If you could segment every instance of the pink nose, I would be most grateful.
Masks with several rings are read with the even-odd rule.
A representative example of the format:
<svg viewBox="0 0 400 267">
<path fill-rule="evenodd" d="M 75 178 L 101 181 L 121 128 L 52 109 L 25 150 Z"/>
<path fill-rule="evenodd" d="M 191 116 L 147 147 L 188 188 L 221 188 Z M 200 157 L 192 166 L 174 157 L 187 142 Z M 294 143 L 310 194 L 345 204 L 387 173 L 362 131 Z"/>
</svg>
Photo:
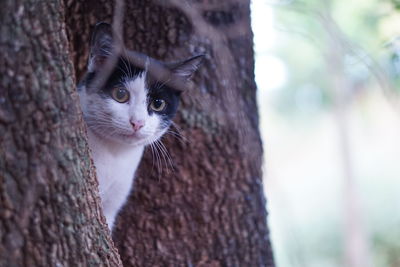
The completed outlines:
<svg viewBox="0 0 400 267">
<path fill-rule="evenodd" d="M 142 120 L 131 120 L 130 122 L 135 132 L 142 128 L 144 125 L 144 121 Z"/>
</svg>

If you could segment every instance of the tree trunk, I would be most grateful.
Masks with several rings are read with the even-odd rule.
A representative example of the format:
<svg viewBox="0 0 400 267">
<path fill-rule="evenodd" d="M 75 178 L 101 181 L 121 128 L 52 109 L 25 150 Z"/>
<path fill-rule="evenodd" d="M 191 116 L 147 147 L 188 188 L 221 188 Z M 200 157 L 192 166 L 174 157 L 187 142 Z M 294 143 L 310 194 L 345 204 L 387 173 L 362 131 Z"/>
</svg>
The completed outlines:
<svg viewBox="0 0 400 267">
<path fill-rule="evenodd" d="M 100 213 L 97 185 L 89 155 L 75 87 L 74 73 L 70 58 L 64 23 L 64 7 L 61 0 L 48 1 L 32 0 L 25 1 L 5 0 L 0 2 L 0 148 L 0 266 L 120 266 L 120 260 Z"/>
<path fill-rule="evenodd" d="M 194 1 L 190 3 L 183 1 L 162 1 L 128 0 L 126 4 L 124 29 L 126 46 L 161 60 L 175 60 L 201 53 L 207 53 L 206 62 L 194 79 L 196 85 L 194 90 L 184 93 L 178 116 L 175 121 L 186 141 L 181 142 L 172 135 L 164 136 L 163 141 L 171 155 L 173 170 L 168 165 L 166 160 L 161 168 L 157 167 L 156 159 L 152 157 L 151 151 L 147 150 L 136 177 L 133 194 L 118 219 L 114 238 L 125 266 L 274 266 L 266 220 L 265 203 L 261 179 L 262 149 L 258 126 L 258 118 L 253 67 L 252 33 L 250 27 L 249 1 Z M 113 10 L 111 1 L 78 1 L 66 0 L 67 10 L 67 27 L 77 73 L 81 77 L 86 64 L 90 30 L 97 21 L 110 21 Z"/>
</svg>

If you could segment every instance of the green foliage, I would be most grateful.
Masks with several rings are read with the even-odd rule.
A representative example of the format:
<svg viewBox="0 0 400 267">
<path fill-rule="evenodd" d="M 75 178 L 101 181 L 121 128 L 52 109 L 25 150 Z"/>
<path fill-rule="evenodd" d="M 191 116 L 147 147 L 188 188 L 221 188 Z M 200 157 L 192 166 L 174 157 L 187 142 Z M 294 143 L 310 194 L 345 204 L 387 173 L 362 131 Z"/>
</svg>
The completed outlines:
<svg viewBox="0 0 400 267">
<path fill-rule="evenodd" d="M 393 4 L 394 8 L 399 9 L 400 9 L 400 1 L 398 0 L 391 0 L 392 4 Z"/>
<path fill-rule="evenodd" d="M 400 51 L 388 44 L 396 37 L 394 33 L 398 27 L 397 20 L 400 15 L 394 8 L 399 6 L 399 0 L 392 0 L 393 6 L 388 1 L 374 0 L 355 0 L 349 1 L 333 0 L 329 1 L 303 0 L 301 1 L 290 1 L 289 4 L 280 5 L 275 8 L 276 13 L 276 27 L 279 32 L 279 43 L 276 53 L 283 61 L 287 63 L 288 81 L 276 96 L 274 103 L 278 109 L 286 113 L 299 114 L 299 110 L 308 112 L 310 107 L 322 109 L 330 109 L 333 100 L 332 91 L 332 76 L 328 70 L 329 59 L 326 57 L 335 49 L 341 49 L 345 66 L 347 78 L 354 87 L 359 86 L 363 90 L 372 90 L 376 85 L 376 78 L 367 68 L 382 68 L 385 73 L 390 74 L 388 77 L 394 85 L 393 89 L 400 84 Z M 304 94 L 314 94 L 310 102 L 298 100 Z"/>
</svg>

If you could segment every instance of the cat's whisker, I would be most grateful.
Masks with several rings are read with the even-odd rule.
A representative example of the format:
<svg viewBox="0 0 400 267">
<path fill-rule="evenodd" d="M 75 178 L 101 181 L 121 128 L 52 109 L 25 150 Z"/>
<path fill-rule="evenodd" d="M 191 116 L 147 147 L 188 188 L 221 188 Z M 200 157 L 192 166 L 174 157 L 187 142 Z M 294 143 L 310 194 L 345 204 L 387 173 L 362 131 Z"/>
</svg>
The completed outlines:
<svg viewBox="0 0 400 267">
<path fill-rule="evenodd" d="M 183 136 L 177 132 L 170 130 L 169 129 L 166 133 L 166 135 L 169 135 L 175 138 L 180 142 L 183 143 L 187 143 L 189 142 L 188 139 Z"/>
<path fill-rule="evenodd" d="M 170 129 L 168 131 L 169 133 L 174 135 L 180 138 L 181 139 L 185 139 L 183 140 L 187 141 L 187 138 L 180 133 L 176 131 L 174 131 Z"/>
<path fill-rule="evenodd" d="M 168 174 L 168 165 L 167 161 L 165 157 L 165 154 L 158 142 L 158 140 L 154 142 L 154 144 L 158 149 L 160 153 L 160 163 L 165 163 L 165 169 L 167 172 Z M 162 164 L 160 164 L 160 173 L 164 172 L 163 171 Z"/>
<path fill-rule="evenodd" d="M 152 156 L 152 172 L 154 170 L 154 166 L 155 166 L 154 162 L 155 160 L 155 156 L 153 144 L 150 143 L 150 147 Z"/>
<path fill-rule="evenodd" d="M 156 141 L 155 142 L 155 143 L 159 148 L 162 155 L 165 163 L 166 164 L 165 168 L 166 166 L 167 173 L 169 173 L 169 168 L 167 167 L 170 167 L 172 172 L 174 171 L 174 167 L 173 166 L 171 157 L 169 153 L 164 145 L 160 139 Z"/>
<path fill-rule="evenodd" d="M 171 121 L 171 126 L 175 128 L 177 132 L 183 136 L 182 133 L 183 131 L 175 122 Z"/>
<path fill-rule="evenodd" d="M 165 133 L 169 135 L 170 135 L 175 138 L 180 142 L 183 144 L 190 144 L 190 140 L 188 139 L 180 133 L 172 130 L 169 130 Z"/>
<path fill-rule="evenodd" d="M 152 143 L 152 144 L 155 149 L 156 157 L 157 169 L 160 173 L 161 175 L 162 173 L 162 168 L 161 168 L 162 166 L 160 152 L 158 151 L 158 147 L 154 144 L 156 143 Z"/>
<path fill-rule="evenodd" d="M 108 126 L 113 128 L 117 128 L 123 131 L 127 132 L 131 131 L 131 127 L 124 123 L 118 122 L 116 121 L 104 120 L 100 118 L 93 119 L 87 118 L 87 122 L 89 122 L 88 124 L 92 123 L 104 126 Z"/>
<path fill-rule="evenodd" d="M 175 122 L 171 121 L 171 127 L 172 125 L 175 129 L 176 128 L 177 131 L 183 131 L 181 129 Z"/>
<path fill-rule="evenodd" d="M 159 142 L 160 144 L 163 148 L 167 157 L 172 171 L 174 172 L 175 168 L 174 170 L 174 167 L 171 154 L 169 152 L 165 146 L 162 142 L 160 138 Z"/>
<path fill-rule="evenodd" d="M 119 130 L 121 132 L 129 133 L 129 130 L 125 128 L 118 128 L 114 126 L 114 128 L 112 125 L 99 122 L 90 122 L 86 124 L 91 128 L 98 127 L 104 128 L 102 129 L 107 129 L 115 131 Z"/>
</svg>

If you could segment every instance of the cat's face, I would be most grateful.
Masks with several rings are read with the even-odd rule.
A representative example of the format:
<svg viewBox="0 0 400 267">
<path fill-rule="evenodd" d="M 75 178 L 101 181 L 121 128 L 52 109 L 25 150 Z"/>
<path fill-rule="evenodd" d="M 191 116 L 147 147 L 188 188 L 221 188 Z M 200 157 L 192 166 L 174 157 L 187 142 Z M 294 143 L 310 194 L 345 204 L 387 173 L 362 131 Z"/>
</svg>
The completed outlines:
<svg viewBox="0 0 400 267">
<path fill-rule="evenodd" d="M 110 76 L 101 88 L 94 88 L 94 82 L 104 63 L 104 58 L 108 56 L 112 45 L 111 31 L 108 24 L 96 27 L 92 42 L 91 53 L 89 61 L 89 70 L 85 78 L 79 86 L 79 92 L 84 119 L 89 129 L 97 136 L 112 142 L 134 146 L 150 144 L 158 139 L 166 132 L 177 110 L 180 96 L 180 92 L 161 83 L 155 82 L 150 80 L 145 70 L 136 67 L 124 58 L 120 57 Z M 202 58 L 195 57 L 175 66 L 176 72 L 188 74 L 188 70 L 192 70 L 190 76 L 200 63 Z"/>
<path fill-rule="evenodd" d="M 96 76 L 95 72 L 89 73 L 86 78 L 85 87 L 80 93 L 83 113 L 87 125 L 93 133 L 100 137 L 113 141 L 130 145 L 143 145 L 151 143 L 158 139 L 164 134 L 171 122 L 177 110 L 179 99 L 179 92 L 158 83 L 151 84 L 147 78 L 146 72 L 131 65 L 126 61 L 121 58 L 110 77 L 102 88 L 93 90 L 90 86 Z"/>
</svg>

